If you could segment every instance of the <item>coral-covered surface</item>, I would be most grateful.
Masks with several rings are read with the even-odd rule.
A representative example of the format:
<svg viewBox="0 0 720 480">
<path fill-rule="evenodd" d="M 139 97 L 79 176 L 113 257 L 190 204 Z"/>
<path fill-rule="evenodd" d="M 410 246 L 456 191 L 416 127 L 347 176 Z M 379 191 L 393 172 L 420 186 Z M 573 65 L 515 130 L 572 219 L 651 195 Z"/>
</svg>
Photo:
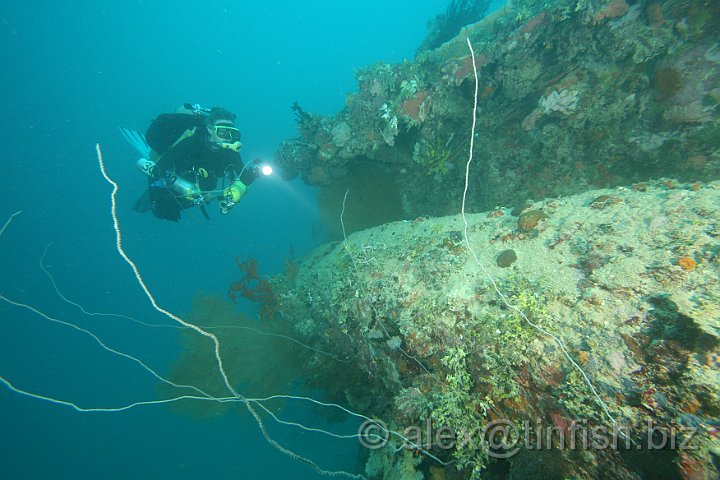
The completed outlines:
<svg viewBox="0 0 720 480">
<path fill-rule="evenodd" d="M 718 478 L 720 385 L 720 183 L 686 183 L 664 180 L 529 203 L 520 208 L 498 207 L 488 212 L 467 215 L 469 243 L 477 254 L 478 263 L 465 245 L 461 215 L 400 221 L 355 233 L 342 242 L 321 247 L 300 262 L 292 277 L 274 277 L 272 285 L 282 302 L 283 318 L 302 341 L 346 361 L 338 362 L 320 354 L 307 360 L 312 382 L 323 386 L 333 399 L 386 423 L 400 433 L 413 426 L 469 433 L 468 440 L 449 447 L 424 445 L 439 462 L 416 449 L 401 449 L 396 438 L 386 448 L 369 452 L 367 473 L 374 478 L 669 478 L 702 479 Z M 518 451 L 490 446 L 483 427 L 491 422 L 553 430 L 552 439 L 530 435 Z M 624 432 L 618 437 L 620 445 L 567 443 L 570 432 L 614 428 Z"/>
<path fill-rule="evenodd" d="M 335 116 L 319 116 L 294 105 L 300 136 L 282 144 L 277 157 L 285 172 L 319 188 L 327 224 L 337 223 L 342 207 L 345 232 L 357 231 L 340 243 L 323 246 L 301 262 L 294 275 L 270 280 L 284 319 L 304 342 L 335 356 L 307 358 L 308 383 L 322 387 L 332 399 L 385 422 L 395 432 L 448 430 L 457 436 L 451 446 L 431 437 L 404 449 L 396 436 L 385 448 L 368 451 L 366 473 L 373 478 L 665 478 L 708 479 L 720 476 L 720 239 L 720 43 L 720 3 L 697 0 L 517 0 L 461 32 L 455 39 L 401 64 L 376 64 L 357 70 L 358 89 Z M 476 145 L 466 206 L 468 213 L 468 237 L 478 261 L 465 245 L 464 223 L 459 213 L 478 72 Z M 499 444 L 491 426 L 504 425 Z M 602 443 L 610 429 L 615 442 Z M 475 53 L 475 72 L 467 41 Z"/>
<path fill-rule="evenodd" d="M 456 192 L 463 179 L 474 90 L 473 66 L 465 38 L 473 43 L 479 79 L 478 124 L 475 153 L 481 166 L 468 204 L 477 210 L 488 210 L 499 204 L 512 204 L 668 176 L 684 180 L 712 180 L 720 175 L 720 50 L 717 34 L 720 29 L 720 3 L 701 0 L 611 0 L 581 0 L 561 1 L 515 0 L 491 16 L 464 29 L 457 38 L 401 64 L 380 63 L 357 70 L 358 92 L 348 95 L 344 109 L 332 116 L 315 115 L 296 105 L 300 136 L 282 144 L 277 159 L 289 177 L 300 174 L 307 183 L 326 189 L 366 181 L 369 196 L 382 198 L 392 219 L 408 219 L 423 215 L 446 215 L 457 211 Z M 376 226 L 383 220 L 367 220 Z"/>
</svg>

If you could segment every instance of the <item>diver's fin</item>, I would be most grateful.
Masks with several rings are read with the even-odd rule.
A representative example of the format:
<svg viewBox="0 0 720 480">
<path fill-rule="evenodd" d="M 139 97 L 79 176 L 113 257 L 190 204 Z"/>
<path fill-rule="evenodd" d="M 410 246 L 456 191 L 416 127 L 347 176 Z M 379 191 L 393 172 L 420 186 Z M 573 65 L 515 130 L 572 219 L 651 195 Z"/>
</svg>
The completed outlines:
<svg viewBox="0 0 720 480">
<path fill-rule="evenodd" d="M 146 190 L 138 199 L 133 206 L 133 210 L 140 213 L 146 213 L 152 209 L 152 203 L 149 190 Z"/>
<path fill-rule="evenodd" d="M 143 134 L 137 132 L 132 130 L 121 127 L 118 128 L 124 137 L 133 147 L 140 155 L 148 159 L 150 154 L 151 149 L 146 140 Z"/>
</svg>

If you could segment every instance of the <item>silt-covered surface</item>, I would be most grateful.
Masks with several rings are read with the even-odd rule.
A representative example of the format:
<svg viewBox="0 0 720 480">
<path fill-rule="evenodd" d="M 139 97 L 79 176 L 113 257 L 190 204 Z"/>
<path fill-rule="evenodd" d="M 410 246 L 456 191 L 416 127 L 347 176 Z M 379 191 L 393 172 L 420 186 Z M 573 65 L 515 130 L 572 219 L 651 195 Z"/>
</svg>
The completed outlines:
<svg viewBox="0 0 720 480">
<path fill-rule="evenodd" d="M 302 341 L 347 361 L 335 362 L 320 354 L 308 360 L 312 381 L 324 386 L 333 399 L 384 421 L 399 432 L 410 426 L 445 426 L 457 431 L 474 431 L 493 421 L 525 422 L 567 432 L 577 427 L 625 427 L 632 448 L 564 448 L 555 441 L 554 448 L 524 448 L 509 459 L 495 460 L 482 437 L 452 449 L 428 448 L 448 466 L 403 450 L 391 455 L 389 448 L 370 452 L 367 474 L 380 478 L 465 478 L 485 467 L 485 477 L 526 478 L 529 470 L 541 478 L 717 478 L 718 418 L 720 411 L 720 239 L 720 183 L 686 184 L 665 180 L 624 188 L 588 191 L 581 194 L 467 215 L 469 241 L 482 266 L 477 263 L 465 245 L 461 215 L 395 222 L 349 235 L 345 241 L 321 247 L 300 262 L 297 272 L 273 280 L 284 316 Z M 679 441 L 689 441 L 692 448 L 647 450 L 648 424 L 675 432 Z M 593 394 L 583 372 L 598 394 Z"/>
</svg>

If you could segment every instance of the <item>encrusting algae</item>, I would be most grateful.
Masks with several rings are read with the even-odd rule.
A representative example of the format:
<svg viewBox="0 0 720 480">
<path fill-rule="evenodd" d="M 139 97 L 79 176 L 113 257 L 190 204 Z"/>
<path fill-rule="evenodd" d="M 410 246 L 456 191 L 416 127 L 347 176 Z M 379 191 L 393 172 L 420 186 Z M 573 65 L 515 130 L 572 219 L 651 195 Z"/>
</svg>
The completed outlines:
<svg viewBox="0 0 720 480">
<path fill-rule="evenodd" d="M 716 234 L 720 219 L 720 182 L 711 182 L 698 191 L 679 183 L 672 190 L 661 182 L 647 182 L 643 191 L 620 188 L 537 202 L 533 207 L 547 213 L 533 235 L 505 236 L 521 229 L 508 208 L 503 216 L 468 214 L 470 242 L 501 291 L 530 321 L 558 337 L 591 381 L 613 417 L 624 428 L 632 448 L 645 441 L 648 424 L 676 435 L 676 441 L 692 442 L 692 449 L 656 452 L 643 448 L 628 461 L 624 449 L 563 448 L 555 437 L 546 451 L 535 440 L 518 455 L 499 459 L 478 427 L 500 421 L 568 432 L 572 425 L 601 428 L 613 427 L 577 369 L 565 357 L 555 342 L 498 302 L 494 289 L 472 259 L 445 246 L 457 239 L 463 223 L 459 216 L 396 222 L 352 234 L 344 242 L 320 248 L 301 261 L 294 281 L 280 276 L 272 281 L 284 301 L 283 315 L 303 341 L 350 362 L 340 364 L 324 357 L 308 359 L 315 385 L 331 385 L 335 398 L 399 431 L 414 427 L 473 432 L 471 443 L 446 449 L 427 448 L 448 466 L 422 455 L 409 464 L 404 456 L 370 453 L 373 469 L 381 477 L 400 465 L 427 474 L 443 469 L 450 478 L 470 478 L 470 473 L 503 464 L 511 472 L 523 472 L 529 463 L 572 478 L 598 477 L 612 473 L 613 478 L 635 478 L 673 470 L 680 478 L 684 467 L 712 473 L 714 457 L 720 450 L 716 421 L 720 410 L 720 372 L 716 360 L 720 354 L 720 244 Z M 511 250 L 516 257 L 510 268 L 495 265 L 497 257 Z M 618 199 L 600 210 L 591 206 L 600 195 Z M 385 448 L 398 448 L 397 439 Z"/>
</svg>

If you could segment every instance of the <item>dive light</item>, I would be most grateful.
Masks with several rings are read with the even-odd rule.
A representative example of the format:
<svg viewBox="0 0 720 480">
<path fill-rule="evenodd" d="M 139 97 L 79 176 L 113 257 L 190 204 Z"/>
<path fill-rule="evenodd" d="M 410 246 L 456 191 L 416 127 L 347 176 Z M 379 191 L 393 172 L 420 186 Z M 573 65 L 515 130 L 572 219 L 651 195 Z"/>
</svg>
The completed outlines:
<svg viewBox="0 0 720 480">
<path fill-rule="evenodd" d="M 258 158 L 249 163 L 245 164 L 243 168 L 240 172 L 238 176 L 239 177 L 251 166 L 256 170 L 256 176 L 268 176 L 273 174 L 273 168 L 268 164 L 263 164 L 259 158 Z"/>
</svg>

